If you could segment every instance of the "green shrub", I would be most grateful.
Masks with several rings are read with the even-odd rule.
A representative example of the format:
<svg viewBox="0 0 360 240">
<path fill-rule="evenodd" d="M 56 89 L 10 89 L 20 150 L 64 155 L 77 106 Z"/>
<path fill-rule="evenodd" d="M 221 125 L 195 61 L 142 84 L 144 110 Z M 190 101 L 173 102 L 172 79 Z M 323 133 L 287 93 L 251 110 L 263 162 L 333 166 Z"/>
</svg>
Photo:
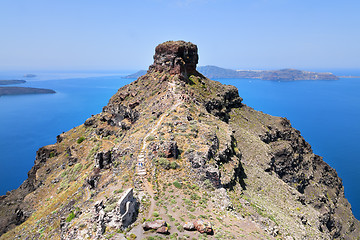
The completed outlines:
<svg viewBox="0 0 360 240">
<path fill-rule="evenodd" d="M 72 210 L 66 219 L 66 222 L 71 222 L 75 217 L 75 215 L 73 211 Z"/>
<path fill-rule="evenodd" d="M 130 240 L 135 240 L 136 239 L 136 235 L 133 233 L 131 233 L 129 237 Z"/>
<path fill-rule="evenodd" d="M 166 154 L 164 152 L 160 152 L 157 154 L 159 155 L 157 156 L 162 158 L 166 157 Z"/>
<path fill-rule="evenodd" d="M 85 139 L 86 138 L 82 136 L 78 138 L 77 141 L 78 144 L 82 143 Z"/>
<path fill-rule="evenodd" d="M 82 164 L 80 163 L 76 163 L 78 164 L 75 164 L 72 170 L 72 173 L 76 173 L 80 171 L 82 168 Z"/>
<path fill-rule="evenodd" d="M 121 189 L 119 190 L 114 190 L 113 193 L 116 194 L 121 193 L 125 190 Z"/>
<path fill-rule="evenodd" d="M 116 208 L 117 202 L 112 203 L 107 205 L 106 206 L 104 210 L 106 213 L 109 212 L 110 212 Z"/>
<path fill-rule="evenodd" d="M 150 137 L 149 135 L 146 139 L 146 141 L 154 141 L 155 140 L 155 136 L 150 135 Z"/>
<path fill-rule="evenodd" d="M 209 189 L 213 189 L 213 186 L 210 180 L 208 179 L 207 178 L 204 182 L 204 184 L 205 188 Z"/>
<path fill-rule="evenodd" d="M 97 145 L 91 149 L 87 157 L 87 159 L 92 159 L 93 158 L 95 153 L 99 150 L 101 144 L 99 143 L 97 143 Z"/>
<path fill-rule="evenodd" d="M 190 205 L 192 205 L 192 201 L 188 199 L 184 199 L 186 198 L 183 199 L 185 204 L 188 205 L 192 206 Z"/>
<path fill-rule="evenodd" d="M 157 162 L 158 162 L 158 166 L 159 165 L 165 169 L 168 169 L 166 170 L 170 169 L 170 162 L 165 158 L 159 158 Z"/>
<path fill-rule="evenodd" d="M 172 169 L 176 169 L 180 166 L 174 161 L 170 163 L 170 168 Z"/>
<path fill-rule="evenodd" d="M 199 197 L 196 193 L 192 193 L 194 194 L 191 194 L 190 199 L 193 200 L 197 200 L 201 199 L 200 196 Z"/>
<path fill-rule="evenodd" d="M 182 188 L 182 184 L 177 181 L 174 181 L 173 184 L 176 188 L 181 189 Z"/>
<path fill-rule="evenodd" d="M 154 217 L 158 217 L 159 215 L 160 214 L 156 211 L 154 211 L 153 214 Z"/>
</svg>

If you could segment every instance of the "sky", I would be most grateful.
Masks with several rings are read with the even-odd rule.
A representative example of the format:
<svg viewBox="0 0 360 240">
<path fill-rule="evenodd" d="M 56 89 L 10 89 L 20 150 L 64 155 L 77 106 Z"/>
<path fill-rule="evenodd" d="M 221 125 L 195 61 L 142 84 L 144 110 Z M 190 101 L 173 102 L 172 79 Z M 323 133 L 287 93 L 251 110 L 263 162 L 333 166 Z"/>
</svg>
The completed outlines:
<svg viewBox="0 0 360 240">
<path fill-rule="evenodd" d="M 360 1 L 356 0 L 192 0 L 73 0 L 52 1 L 45 0 L 0 0 L 0 70 L 10 71 L 17 70 L 130 70 L 147 69 L 153 60 L 154 49 L 158 44 L 168 40 L 183 40 L 192 42 L 199 47 L 199 65 L 212 65 L 235 69 L 266 69 L 295 68 L 306 70 L 339 68 L 360 69 Z"/>
</svg>

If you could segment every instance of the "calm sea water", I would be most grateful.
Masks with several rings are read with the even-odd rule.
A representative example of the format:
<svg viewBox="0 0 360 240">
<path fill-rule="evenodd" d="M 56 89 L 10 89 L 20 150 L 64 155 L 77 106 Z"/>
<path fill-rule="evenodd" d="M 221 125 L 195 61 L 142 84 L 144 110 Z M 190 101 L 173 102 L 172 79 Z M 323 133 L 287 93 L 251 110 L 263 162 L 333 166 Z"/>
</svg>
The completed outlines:
<svg viewBox="0 0 360 240">
<path fill-rule="evenodd" d="M 294 127 L 300 130 L 302 134 L 311 145 L 315 153 L 324 157 L 325 161 L 335 168 L 342 179 L 345 187 L 345 195 L 352 205 L 355 216 L 360 220 L 360 149 L 357 144 L 360 133 L 360 79 L 341 79 L 337 81 L 314 81 L 278 82 L 243 79 L 217 79 L 222 83 L 234 85 L 239 89 L 240 96 L 244 98 L 244 103 L 256 109 L 272 115 L 285 117 L 289 119 Z M 0 165 L 0 194 L 4 194 L 9 190 L 16 188 L 27 178 L 27 173 L 32 166 L 35 159 L 36 150 L 42 146 L 55 143 L 57 135 L 83 123 L 90 115 L 101 112 L 102 107 L 106 105 L 110 97 L 122 86 L 129 83 L 135 79 L 123 79 L 113 73 L 108 76 L 100 77 L 103 73 L 90 74 L 86 73 L 52 73 L 40 75 L 22 86 L 49 88 L 56 90 L 57 94 L 39 95 L 7 96 L 0 97 Z M 334 72 L 340 75 L 360 75 L 360 72 L 344 72 Z M 16 77 L 16 75 L 0 73 L 0 79 Z M 78 78 L 87 76 L 98 76 L 89 78 Z"/>
</svg>

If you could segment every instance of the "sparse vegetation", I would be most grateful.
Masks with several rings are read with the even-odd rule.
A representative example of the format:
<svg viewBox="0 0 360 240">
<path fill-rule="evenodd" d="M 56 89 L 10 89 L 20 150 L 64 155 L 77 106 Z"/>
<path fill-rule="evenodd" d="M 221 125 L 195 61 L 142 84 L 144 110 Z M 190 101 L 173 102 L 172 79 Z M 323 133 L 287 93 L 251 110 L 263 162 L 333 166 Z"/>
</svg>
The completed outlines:
<svg viewBox="0 0 360 240">
<path fill-rule="evenodd" d="M 86 138 L 82 136 L 78 138 L 77 141 L 78 144 L 82 143 L 85 139 Z"/>
<path fill-rule="evenodd" d="M 181 189 L 182 188 L 182 184 L 177 181 L 174 181 L 173 184 L 176 188 Z"/>
<path fill-rule="evenodd" d="M 66 222 L 71 222 L 75 217 L 75 215 L 73 211 L 72 210 L 66 219 Z"/>
<path fill-rule="evenodd" d="M 151 135 L 147 137 L 146 140 L 147 142 L 152 141 L 156 140 L 155 139 L 155 136 Z"/>
</svg>

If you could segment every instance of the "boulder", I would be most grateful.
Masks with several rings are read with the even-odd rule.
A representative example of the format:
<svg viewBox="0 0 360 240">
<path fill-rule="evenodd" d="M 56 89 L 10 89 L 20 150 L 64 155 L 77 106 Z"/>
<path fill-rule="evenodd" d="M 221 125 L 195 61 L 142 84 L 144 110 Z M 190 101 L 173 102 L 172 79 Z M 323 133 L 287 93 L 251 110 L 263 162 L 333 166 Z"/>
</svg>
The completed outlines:
<svg viewBox="0 0 360 240">
<path fill-rule="evenodd" d="M 213 230 L 210 222 L 205 220 L 204 220 L 199 219 L 194 222 L 194 226 L 197 231 L 201 233 L 206 233 L 211 235 L 213 234 Z"/>
<path fill-rule="evenodd" d="M 164 226 L 161 227 L 156 230 L 156 233 L 165 234 L 169 234 L 168 227 Z"/>
<path fill-rule="evenodd" d="M 165 226 L 166 227 L 167 225 L 165 220 L 154 220 L 156 221 L 144 222 L 142 226 L 145 231 L 147 230 L 151 230 L 152 229 L 156 230 L 160 228 Z"/>
<path fill-rule="evenodd" d="M 84 122 L 84 125 L 88 127 L 94 125 L 95 121 L 95 118 L 93 117 L 89 118 Z"/>
<path fill-rule="evenodd" d="M 194 231 L 195 229 L 195 227 L 193 223 L 191 222 L 186 222 L 183 226 L 184 230 L 190 231 Z"/>
</svg>

